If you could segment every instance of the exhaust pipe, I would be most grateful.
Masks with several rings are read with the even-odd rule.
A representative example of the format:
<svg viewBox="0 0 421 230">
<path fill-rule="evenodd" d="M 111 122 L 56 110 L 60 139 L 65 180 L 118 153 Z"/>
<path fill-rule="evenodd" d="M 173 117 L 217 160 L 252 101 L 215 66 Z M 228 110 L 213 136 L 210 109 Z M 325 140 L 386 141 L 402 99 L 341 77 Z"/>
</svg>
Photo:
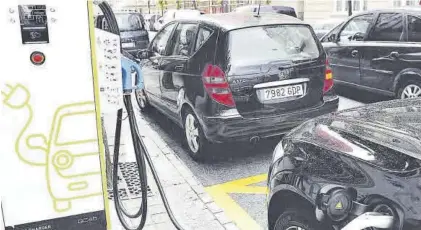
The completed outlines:
<svg viewBox="0 0 421 230">
<path fill-rule="evenodd" d="M 260 137 L 258 136 L 254 136 L 250 138 L 250 143 L 255 144 L 256 144 L 260 141 Z"/>
</svg>

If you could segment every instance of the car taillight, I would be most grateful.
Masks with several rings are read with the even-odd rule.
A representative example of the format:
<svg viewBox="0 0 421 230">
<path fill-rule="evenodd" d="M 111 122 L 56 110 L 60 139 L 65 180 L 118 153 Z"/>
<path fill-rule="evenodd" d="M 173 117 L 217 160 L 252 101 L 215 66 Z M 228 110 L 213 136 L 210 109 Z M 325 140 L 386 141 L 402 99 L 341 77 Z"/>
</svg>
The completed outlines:
<svg viewBox="0 0 421 230">
<path fill-rule="evenodd" d="M 327 93 L 328 91 L 332 89 L 334 83 L 333 80 L 332 69 L 331 69 L 328 61 L 326 58 L 326 63 L 325 78 L 324 82 L 323 93 Z"/>
<path fill-rule="evenodd" d="M 208 64 L 205 68 L 203 74 L 202 73 L 203 83 L 205 88 L 210 97 L 217 102 L 230 107 L 235 107 L 235 104 L 232 93 L 229 87 L 229 85 L 225 77 L 225 73 L 223 71 L 220 67 L 214 65 Z"/>
</svg>

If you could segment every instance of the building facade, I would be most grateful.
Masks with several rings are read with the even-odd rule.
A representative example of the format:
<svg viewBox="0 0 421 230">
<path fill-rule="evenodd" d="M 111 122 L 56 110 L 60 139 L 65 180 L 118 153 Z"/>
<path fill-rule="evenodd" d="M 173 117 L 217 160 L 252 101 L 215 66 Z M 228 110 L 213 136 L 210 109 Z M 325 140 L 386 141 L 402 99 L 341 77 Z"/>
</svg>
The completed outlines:
<svg viewBox="0 0 421 230">
<path fill-rule="evenodd" d="M 299 17 L 304 20 L 310 22 L 329 19 L 344 19 L 348 17 L 348 0 L 275 0 L 270 3 L 273 5 L 284 5 L 294 7 Z M 352 0 L 352 9 L 353 13 L 356 13 L 368 10 L 391 8 L 413 6 L 417 6 L 421 4 L 420 0 Z"/>
</svg>

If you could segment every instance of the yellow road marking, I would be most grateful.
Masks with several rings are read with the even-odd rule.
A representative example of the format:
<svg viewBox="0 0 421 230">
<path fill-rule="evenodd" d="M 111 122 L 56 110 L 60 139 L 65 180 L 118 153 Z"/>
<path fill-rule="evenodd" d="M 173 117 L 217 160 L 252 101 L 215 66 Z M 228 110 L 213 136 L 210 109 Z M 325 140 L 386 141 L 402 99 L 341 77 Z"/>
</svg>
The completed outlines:
<svg viewBox="0 0 421 230">
<path fill-rule="evenodd" d="M 240 229 L 245 230 L 256 230 L 263 229 L 259 225 L 235 200 L 231 198 L 229 194 L 258 194 L 267 195 L 267 186 L 250 186 L 253 184 L 259 183 L 267 180 L 267 174 L 262 174 L 229 182 L 217 185 L 211 186 L 204 189 L 212 196 L 215 203 L 224 210 L 226 214 Z"/>
</svg>

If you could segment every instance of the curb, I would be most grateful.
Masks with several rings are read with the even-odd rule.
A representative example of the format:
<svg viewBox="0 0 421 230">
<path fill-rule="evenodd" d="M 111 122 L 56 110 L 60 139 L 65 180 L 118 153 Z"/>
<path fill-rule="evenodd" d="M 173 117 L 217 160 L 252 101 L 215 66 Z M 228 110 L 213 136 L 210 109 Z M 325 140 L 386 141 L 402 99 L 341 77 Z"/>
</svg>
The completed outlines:
<svg viewBox="0 0 421 230">
<path fill-rule="evenodd" d="M 175 153 L 171 147 L 167 145 L 167 144 L 154 129 L 139 111 L 136 111 L 136 116 L 140 118 L 137 125 L 146 127 L 142 131 L 146 132 L 142 137 L 146 136 L 162 151 L 156 151 L 160 154 L 166 158 L 174 167 L 181 176 L 187 183 L 201 200 L 205 206 L 212 214 L 219 223 L 227 230 L 240 230 L 235 223 L 227 217 L 224 211 L 216 204 L 211 196 L 206 192 L 204 187 L 191 171 L 184 163 Z"/>
</svg>

